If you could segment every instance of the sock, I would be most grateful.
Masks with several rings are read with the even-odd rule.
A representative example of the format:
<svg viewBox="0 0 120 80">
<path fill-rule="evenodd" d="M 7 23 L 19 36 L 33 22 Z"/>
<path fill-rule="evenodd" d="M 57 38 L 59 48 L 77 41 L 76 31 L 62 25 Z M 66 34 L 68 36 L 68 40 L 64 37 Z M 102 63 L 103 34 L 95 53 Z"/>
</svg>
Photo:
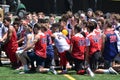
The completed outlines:
<svg viewBox="0 0 120 80">
<path fill-rule="evenodd" d="M 29 69 L 28 70 L 28 65 L 24 65 L 23 68 L 24 66 L 24 71 L 28 71 Z"/>
<path fill-rule="evenodd" d="M 107 70 L 103 70 L 103 71 L 105 74 L 109 74 L 110 73 L 108 69 Z"/>
</svg>

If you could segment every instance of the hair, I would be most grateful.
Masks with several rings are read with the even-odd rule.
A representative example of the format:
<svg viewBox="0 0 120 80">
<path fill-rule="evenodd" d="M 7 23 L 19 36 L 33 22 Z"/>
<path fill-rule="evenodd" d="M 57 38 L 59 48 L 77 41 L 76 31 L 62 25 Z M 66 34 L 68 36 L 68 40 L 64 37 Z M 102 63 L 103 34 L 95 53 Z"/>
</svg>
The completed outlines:
<svg viewBox="0 0 120 80">
<path fill-rule="evenodd" d="M 49 17 L 54 17 L 55 19 L 56 15 L 54 14 L 50 14 Z"/>
<path fill-rule="evenodd" d="M 38 19 L 38 23 L 46 23 L 45 19 Z"/>
<path fill-rule="evenodd" d="M 64 14 L 63 14 L 60 20 L 61 21 L 63 21 L 67 23 L 68 17 L 68 15 Z"/>
<path fill-rule="evenodd" d="M 88 21 L 86 27 L 90 29 L 90 33 L 91 32 L 97 27 L 97 23 L 93 21 Z"/>
<path fill-rule="evenodd" d="M 120 22 L 120 15 L 118 14 L 112 14 L 111 17 L 119 22 Z"/>
<path fill-rule="evenodd" d="M 58 23 L 53 23 L 52 26 L 53 27 L 59 28 L 60 26 L 60 24 Z"/>
<path fill-rule="evenodd" d="M 112 28 L 112 21 L 108 19 L 105 21 L 105 25 L 106 24 L 108 25 L 105 27 Z"/>
<path fill-rule="evenodd" d="M 97 22 L 99 21 L 103 24 L 102 25 L 104 24 L 104 20 L 102 19 L 98 19 Z"/>
<path fill-rule="evenodd" d="M 103 16 L 103 12 L 101 10 L 97 10 L 96 12 L 95 10 L 95 16 L 101 16 L 99 17 Z"/>
<path fill-rule="evenodd" d="M 11 23 L 11 21 L 10 17 L 5 17 L 3 21 L 5 21 L 5 20 Z"/>
<path fill-rule="evenodd" d="M 34 26 L 35 29 L 36 27 L 39 31 L 41 28 L 41 27 L 39 23 L 36 23 Z"/>
<path fill-rule="evenodd" d="M 14 20 L 13 25 L 17 25 L 20 26 L 20 22 L 19 21 L 15 21 Z"/>
<path fill-rule="evenodd" d="M 79 25 L 75 25 L 74 31 L 75 30 L 77 30 L 77 32 L 81 32 L 81 26 Z"/>
<path fill-rule="evenodd" d="M 70 18 L 74 15 L 73 14 L 71 11 L 67 11 L 66 14 L 68 17 L 69 18 Z"/>
</svg>

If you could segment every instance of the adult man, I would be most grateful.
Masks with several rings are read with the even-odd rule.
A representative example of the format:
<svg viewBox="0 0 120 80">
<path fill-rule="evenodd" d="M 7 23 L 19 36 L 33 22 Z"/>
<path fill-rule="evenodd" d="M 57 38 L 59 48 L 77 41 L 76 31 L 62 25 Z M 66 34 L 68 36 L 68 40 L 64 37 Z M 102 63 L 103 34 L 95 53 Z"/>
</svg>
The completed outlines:
<svg viewBox="0 0 120 80">
<path fill-rule="evenodd" d="M 2 15 L 0 13 L 0 66 L 2 66 L 1 60 L 1 56 L 2 46 L 3 41 L 6 39 L 7 35 L 7 28 L 3 25 L 2 20 Z"/>
<path fill-rule="evenodd" d="M 7 27 L 8 28 L 7 37 L 7 38 L 4 43 L 5 47 L 5 51 L 8 56 L 10 59 L 12 66 L 12 68 L 16 69 L 17 67 L 18 69 L 17 56 L 16 58 L 16 53 L 15 53 L 18 47 L 17 38 L 16 32 L 14 27 L 11 25 L 11 21 L 10 17 L 5 17 L 3 22 L 6 28 Z"/>
</svg>

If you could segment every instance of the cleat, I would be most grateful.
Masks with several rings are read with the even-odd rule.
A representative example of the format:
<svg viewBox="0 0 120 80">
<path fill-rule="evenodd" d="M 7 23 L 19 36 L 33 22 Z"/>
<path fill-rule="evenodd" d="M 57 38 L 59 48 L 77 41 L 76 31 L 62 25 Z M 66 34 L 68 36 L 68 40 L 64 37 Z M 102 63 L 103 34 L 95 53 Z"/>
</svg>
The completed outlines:
<svg viewBox="0 0 120 80">
<path fill-rule="evenodd" d="M 109 71 L 111 74 L 115 74 L 118 75 L 118 72 L 116 71 L 111 67 L 110 66 Z"/>
<path fill-rule="evenodd" d="M 94 77 L 95 76 L 91 69 L 88 67 L 87 69 L 87 73 L 92 77 Z"/>
<path fill-rule="evenodd" d="M 51 67 L 50 69 L 50 73 L 51 71 L 55 76 L 57 73 L 57 71 L 53 68 L 55 67 Z"/>
</svg>

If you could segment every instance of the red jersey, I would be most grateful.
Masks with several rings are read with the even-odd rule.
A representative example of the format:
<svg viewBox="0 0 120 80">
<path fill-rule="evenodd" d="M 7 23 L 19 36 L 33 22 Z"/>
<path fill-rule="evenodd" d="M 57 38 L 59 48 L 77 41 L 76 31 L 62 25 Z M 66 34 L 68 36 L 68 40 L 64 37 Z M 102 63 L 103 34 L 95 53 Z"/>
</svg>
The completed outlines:
<svg viewBox="0 0 120 80">
<path fill-rule="evenodd" d="M 81 60 L 84 60 L 84 56 L 86 44 L 86 40 L 84 36 L 81 34 L 76 34 L 72 37 L 71 42 L 73 46 L 72 53 L 72 55 L 73 57 Z"/>
<path fill-rule="evenodd" d="M 100 41 L 101 38 L 94 32 L 93 32 L 91 33 L 86 37 L 89 39 L 90 43 L 90 49 L 89 54 L 91 55 L 95 53 L 95 52 L 99 50 L 100 51 L 101 50 L 100 46 L 101 48 L 100 43 L 101 39 Z"/>
<path fill-rule="evenodd" d="M 99 29 L 94 29 L 94 31 L 97 35 L 99 39 L 99 43 L 100 51 L 102 48 L 102 41 L 103 43 L 102 36 L 102 31 Z"/>
<path fill-rule="evenodd" d="M 46 46 L 47 48 L 46 35 L 44 33 L 40 33 L 40 37 L 39 41 L 35 44 L 35 51 L 36 55 L 37 55 L 43 58 L 46 58 Z"/>
<path fill-rule="evenodd" d="M 18 47 L 17 38 L 16 32 L 15 29 L 13 27 L 14 30 L 13 30 L 11 38 L 7 44 L 5 44 L 5 49 L 6 53 L 8 53 L 12 54 L 16 52 Z"/>
</svg>

